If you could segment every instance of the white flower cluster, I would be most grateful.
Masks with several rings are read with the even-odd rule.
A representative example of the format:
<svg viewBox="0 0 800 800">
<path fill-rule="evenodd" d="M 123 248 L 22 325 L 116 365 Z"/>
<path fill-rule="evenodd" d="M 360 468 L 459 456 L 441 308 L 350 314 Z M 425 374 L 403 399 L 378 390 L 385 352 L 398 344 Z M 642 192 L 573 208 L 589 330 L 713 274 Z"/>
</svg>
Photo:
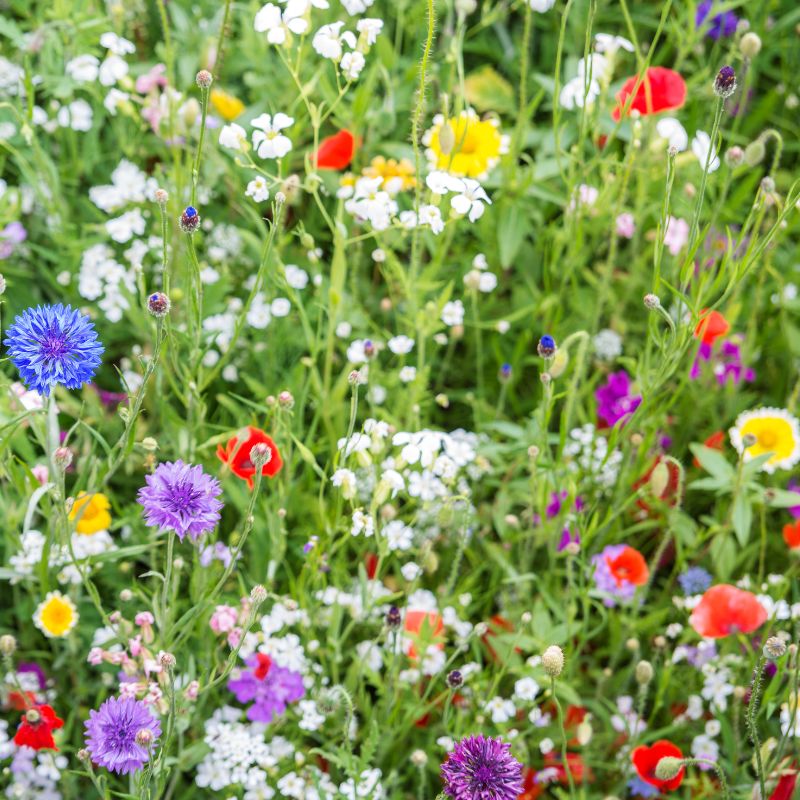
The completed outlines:
<svg viewBox="0 0 800 800">
<path fill-rule="evenodd" d="M 559 100 L 561 106 L 570 110 L 592 105 L 603 89 L 607 88 L 612 79 L 616 63 L 616 56 L 619 50 L 634 52 L 634 45 L 624 37 L 598 33 L 595 37 L 594 51 L 585 58 L 578 60 L 577 75 L 566 83 L 560 91 Z"/>
<path fill-rule="evenodd" d="M 588 423 L 580 427 L 571 430 L 563 451 L 568 468 L 574 472 L 579 472 L 602 488 L 611 488 L 616 482 L 623 457 L 622 452 L 618 449 L 609 450 L 607 439 L 595 431 L 594 425 Z"/>
</svg>

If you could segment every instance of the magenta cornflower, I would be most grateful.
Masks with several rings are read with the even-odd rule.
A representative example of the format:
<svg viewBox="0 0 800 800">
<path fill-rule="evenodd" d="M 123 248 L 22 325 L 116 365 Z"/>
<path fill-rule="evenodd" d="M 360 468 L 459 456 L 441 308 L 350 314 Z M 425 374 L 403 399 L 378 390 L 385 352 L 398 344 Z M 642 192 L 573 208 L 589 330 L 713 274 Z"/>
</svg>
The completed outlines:
<svg viewBox="0 0 800 800">
<path fill-rule="evenodd" d="M 444 793 L 455 800 L 516 800 L 523 790 L 523 785 L 521 777 L 522 765 L 513 756 L 510 751 L 510 745 L 499 738 L 493 739 L 479 734 L 466 737 L 456 744 L 453 750 L 441 766 L 441 774 L 444 784 Z"/>
<path fill-rule="evenodd" d="M 632 394 L 630 377 L 623 369 L 609 375 L 606 383 L 595 391 L 595 398 L 597 402 L 597 415 L 607 427 L 612 427 L 621 420 L 625 421 L 638 407 L 642 400 L 642 396 Z"/>
<path fill-rule="evenodd" d="M 139 770 L 149 759 L 155 742 L 161 733 L 160 721 L 155 717 L 148 706 L 132 697 L 120 698 L 112 697 L 105 701 L 98 710 L 91 710 L 89 718 L 84 724 L 86 729 L 86 746 L 90 753 L 94 763 L 119 774 L 126 774 Z"/>
<path fill-rule="evenodd" d="M 182 541 L 187 532 L 194 542 L 203 534 L 213 530 L 220 518 L 220 510 L 224 505 L 218 498 L 222 491 L 219 481 L 204 472 L 201 466 L 190 465 L 180 460 L 159 464 L 153 474 L 144 476 L 147 484 L 140 489 L 137 499 L 143 509 L 143 515 L 147 525 L 158 528 L 162 531 L 174 531 Z"/>
<path fill-rule="evenodd" d="M 249 668 L 241 671 L 239 677 L 229 680 L 228 688 L 240 703 L 253 703 L 247 710 L 247 718 L 254 722 L 271 723 L 275 717 L 285 714 L 287 704 L 301 699 L 305 694 L 305 690 L 302 675 L 272 663 L 262 654 L 258 653 L 248 658 L 245 662 Z"/>
</svg>

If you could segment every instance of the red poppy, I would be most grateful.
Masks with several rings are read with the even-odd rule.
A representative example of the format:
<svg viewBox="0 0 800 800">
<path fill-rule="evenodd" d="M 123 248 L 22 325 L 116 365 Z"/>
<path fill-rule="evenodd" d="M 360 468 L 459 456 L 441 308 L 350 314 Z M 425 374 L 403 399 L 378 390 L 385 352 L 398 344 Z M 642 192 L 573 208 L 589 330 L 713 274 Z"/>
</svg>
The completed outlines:
<svg viewBox="0 0 800 800">
<path fill-rule="evenodd" d="M 635 748 L 632 754 L 632 762 L 640 778 L 647 783 L 656 787 L 663 792 L 668 792 L 678 788 L 683 779 L 686 770 L 682 767 L 675 777 L 665 781 L 657 778 L 655 774 L 656 767 L 660 760 L 666 757 L 683 758 L 682 750 L 668 740 L 658 740 L 650 747 L 643 745 Z"/>
<path fill-rule="evenodd" d="M 582 783 L 593 778 L 592 773 L 584 763 L 580 754 L 575 752 L 568 752 L 566 758 L 573 781 L 577 783 Z M 564 784 L 569 783 L 569 778 L 563 764 L 562 756 L 552 751 L 545 755 L 544 761 L 546 767 L 550 767 L 555 769 L 557 773 L 559 781 Z"/>
<path fill-rule="evenodd" d="M 36 696 L 34 692 L 29 691 L 22 693 L 15 691 L 10 691 L 7 697 L 7 705 L 12 709 L 18 711 L 22 711 L 36 704 Z"/>
<path fill-rule="evenodd" d="M 717 339 L 727 334 L 730 329 L 730 325 L 722 314 L 714 310 L 710 311 L 704 310 L 696 327 L 694 333 L 695 338 L 701 339 L 703 344 L 712 346 Z"/>
<path fill-rule="evenodd" d="M 614 558 L 606 557 L 607 565 L 619 588 L 626 581 L 637 586 L 645 585 L 649 577 L 649 569 L 643 556 L 639 551 L 631 547 L 625 547 L 619 555 Z"/>
<path fill-rule="evenodd" d="M 28 709 L 22 716 L 22 720 L 14 739 L 14 743 L 18 746 L 26 746 L 35 750 L 48 749 L 58 750 L 53 739 L 52 731 L 63 727 L 64 723 L 56 714 L 50 705 L 35 705 Z"/>
<path fill-rule="evenodd" d="M 368 553 L 365 557 L 366 570 L 368 579 L 373 580 L 375 577 L 379 564 L 379 557 L 373 553 Z"/>
<path fill-rule="evenodd" d="M 704 447 L 722 452 L 724 449 L 724 445 L 726 436 L 725 432 L 720 430 L 713 433 L 703 442 Z M 693 465 L 699 468 L 701 465 L 697 458 L 693 458 Z"/>
<path fill-rule="evenodd" d="M 424 630 L 426 641 L 440 649 L 444 649 L 444 627 L 442 618 L 438 613 L 419 610 L 414 610 L 406 612 L 404 627 L 405 633 L 413 639 L 422 636 Z M 418 654 L 413 643 L 408 650 L 409 658 L 416 659 Z"/>
<path fill-rule="evenodd" d="M 700 602 L 693 611 L 689 619 L 691 625 L 699 635 L 709 638 L 721 638 L 737 632 L 749 633 L 760 627 L 768 617 L 767 611 L 754 594 L 727 584 L 721 584 L 712 587 L 706 591 Z"/>
<path fill-rule="evenodd" d="M 250 451 L 257 444 L 264 444 L 268 446 L 272 455 L 262 469 L 262 475 L 269 477 L 274 477 L 284 465 L 277 446 L 270 436 L 263 431 L 252 426 L 247 426 L 248 438 L 240 444 L 237 436 L 233 436 L 228 442 L 225 448 L 218 444 L 217 455 L 220 460 L 227 465 L 236 476 L 247 481 L 248 486 L 251 490 L 254 485 L 253 477 L 257 471 L 250 458 Z"/>
<path fill-rule="evenodd" d="M 258 665 L 254 671 L 253 674 L 256 679 L 262 681 L 267 677 L 272 665 L 272 659 L 264 653 L 258 652 L 256 654 Z"/>
<path fill-rule="evenodd" d="M 786 544 L 790 549 L 795 549 L 800 548 L 800 520 L 796 520 L 783 526 L 783 537 Z"/>
<path fill-rule="evenodd" d="M 352 133 L 346 130 L 342 130 L 332 136 L 323 139 L 313 158 L 318 169 L 343 170 L 350 164 L 353 158 L 355 147 L 355 139 Z"/>
<path fill-rule="evenodd" d="M 791 800 L 794 793 L 799 773 L 795 771 L 781 776 L 775 789 L 768 800 Z"/>
<path fill-rule="evenodd" d="M 685 103 L 687 88 L 684 79 L 676 72 L 670 69 L 662 67 L 652 67 L 647 69 L 645 76 L 636 90 L 636 94 L 626 113 L 636 110 L 642 115 L 647 115 L 674 110 L 681 107 Z M 617 104 L 612 113 L 613 119 L 619 121 L 621 114 L 634 90 L 638 76 L 632 76 L 625 83 L 616 96 Z"/>
</svg>

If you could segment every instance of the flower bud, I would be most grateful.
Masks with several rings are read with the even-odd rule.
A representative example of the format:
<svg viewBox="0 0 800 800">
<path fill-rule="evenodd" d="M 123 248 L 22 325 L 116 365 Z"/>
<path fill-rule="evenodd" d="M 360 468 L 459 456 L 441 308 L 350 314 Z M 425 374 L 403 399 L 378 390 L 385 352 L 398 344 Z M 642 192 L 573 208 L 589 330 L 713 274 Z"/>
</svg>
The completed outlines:
<svg viewBox="0 0 800 800">
<path fill-rule="evenodd" d="M 659 760 L 655 768 L 655 775 L 658 780 L 664 781 L 668 781 L 676 778 L 684 767 L 682 759 L 667 756 Z"/>
<path fill-rule="evenodd" d="M 642 660 L 636 665 L 635 672 L 635 679 L 640 686 L 646 686 L 651 682 L 654 672 L 652 665 L 649 661 Z"/>
<path fill-rule="evenodd" d="M 553 337 L 545 333 L 540 339 L 537 345 L 537 352 L 540 357 L 546 360 L 553 358 L 557 349 L 556 343 Z"/>
<path fill-rule="evenodd" d="M 148 452 L 155 452 L 158 448 L 158 443 L 156 439 L 152 437 L 145 437 L 141 443 L 142 447 Z"/>
<path fill-rule="evenodd" d="M 213 82 L 213 76 L 209 71 L 204 69 L 199 71 L 196 75 L 196 82 L 199 88 L 206 90 L 210 88 Z"/>
<path fill-rule="evenodd" d="M 644 296 L 643 300 L 645 307 L 651 310 L 657 309 L 661 306 L 660 299 L 658 296 L 652 293 L 649 293 Z"/>
<path fill-rule="evenodd" d="M 160 656 L 160 660 L 161 666 L 167 669 L 173 669 L 176 664 L 176 659 L 174 655 L 168 652 L 162 652 Z"/>
<path fill-rule="evenodd" d="M 714 81 L 713 88 L 716 95 L 721 98 L 728 98 L 734 94 L 737 85 L 735 72 L 733 67 L 726 65 L 720 69 Z"/>
<path fill-rule="evenodd" d="M 249 457 L 256 469 L 256 470 L 260 470 L 271 461 L 273 456 L 272 449 L 264 442 L 255 444 L 250 450 Z"/>
<path fill-rule="evenodd" d="M 773 661 L 780 659 L 786 653 L 787 649 L 785 642 L 780 638 L 776 636 L 772 636 L 767 639 L 763 648 L 763 653 L 766 658 Z"/>
<path fill-rule="evenodd" d="M 766 152 L 764 143 L 759 139 L 757 139 L 746 146 L 744 153 L 744 160 L 747 165 L 752 167 L 758 165 L 764 160 Z"/>
<path fill-rule="evenodd" d="M 157 188 L 154 193 L 154 198 L 157 203 L 163 208 L 165 207 L 168 201 L 169 197 L 168 193 L 165 189 Z"/>
<path fill-rule="evenodd" d="M 444 156 L 449 155 L 452 151 L 456 143 L 456 136 L 452 127 L 448 122 L 444 122 L 440 128 L 438 137 L 439 139 L 439 149 Z"/>
<path fill-rule="evenodd" d="M 62 446 L 56 449 L 53 455 L 53 460 L 57 469 L 64 471 L 72 464 L 73 458 L 73 452 L 67 447 Z"/>
<path fill-rule="evenodd" d="M 149 295 L 147 302 L 148 311 L 156 318 L 164 318 L 169 312 L 171 305 L 169 297 L 162 292 L 156 292 Z"/>
<path fill-rule="evenodd" d="M 391 606 L 387 611 L 385 621 L 387 626 L 394 629 L 398 628 L 402 622 L 400 610 L 395 606 Z"/>
<path fill-rule="evenodd" d="M 563 652 L 561 648 L 555 645 L 551 645 L 546 649 L 542 655 L 542 665 L 546 673 L 551 677 L 558 677 L 561 673 L 563 669 L 565 660 Z"/>
<path fill-rule="evenodd" d="M 742 37 L 739 44 L 740 51 L 745 58 L 752 59 L 760 52 L 762 45 L 760 37 L 755 32 L 747 32 Z"/>
<path fill-rule="evenodd" d="M 14 654 L 17 648 L 17 642 L 14 636 L 9 634 L 7 634 L 0 637 L 0 655 L 7 658 Z"/>
<path fill-rule="evenodd" d="M 726 152 L 724 158 L 725 162 L 729 167 L 734 168 L 739 166 L 744 162 L 745 152 L 740 146 L 731 146 Z"/>
<path fill-rule="evenodd" d="M 184 233 L 193 234 L 199 227 L 201 219 L 196 209 L 192 206 L 187 206 L 179 219 L 179 226 Z"/>
<path fill-rule="evenodd" d="M 250 594 L 250 598 L 254 604 L 260 604 L 264 602 L 267 598 L 267 591 L 264 586 L 260 584 L 256 584 L 251 590 Z"/>
<path fill-rule="evenodd" d="M 450 688 L 456 688 L 460 687 L 463 683 L 463 677 L 462 673 L 458 670 L 453 670 L 448 673 L 446 680 L 447 684 Z"/>
<path fill-rule="evenodd" d="M 136 744 L 147 749 L 152 743 L 154 738 L 153 733 L 149 728 L 143 728 L 138 730 L 135 736 Z"/>
</svg>

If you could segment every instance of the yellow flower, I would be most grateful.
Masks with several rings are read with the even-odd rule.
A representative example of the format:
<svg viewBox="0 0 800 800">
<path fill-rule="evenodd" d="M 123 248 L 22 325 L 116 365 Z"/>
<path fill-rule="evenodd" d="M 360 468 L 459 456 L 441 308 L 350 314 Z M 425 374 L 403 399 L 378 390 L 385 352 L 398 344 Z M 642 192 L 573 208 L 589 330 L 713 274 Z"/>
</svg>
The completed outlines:
<svg viewBox="0 0 800 800">
<path fill-rule="evenodd" d="M 220 89 L 212 89 L 210 96 L 211 103 L 215 110 L 227 121 L 231 121 L 237 118 L 245 109 L 245 105 L 236 97 Z"/>
<path fill-rule="evenodd" d="M 70 521 L 77 519 L 76 532 L 80 534 L 89 535 L 96 533 L 102 530 L 107 530 L 111 523 L 111 517 L 109 512 L 110 504 L 106 496 L 101 493 L 91 493 L 81 492 L 75 500 L 69 514 Z"/>
<path fill-rule="evenodd" d="M 739 453 L 743 453 L 745 461 L 767 454 L 773 454 L 762 466 L 763 470 L 770 473 L 778 469 L 790 470 L 800 459 L 800 422 L 786 410 L 777 408 L 760 408 L 740 414 L 730 432 L 731 442 Z"/>
<path fill-rule="evenodd" d="M 412 189 L 416 184 L 415 167 L 411 161 L 404 158 L 399 161 L 395 159 L 387 159 L 382 156 L 375 156 L 369 166 L 364 168 L 362 174 L 366 177 L 373 178 L 380 177 L 384 180 L 382 188 L 393 196 L 402 190 Z"/>
<path fill-rule="evenodd" d="M 78 621 L 79 617 L 77 610 L 70 598 L 63 595 L 57 591 L 48 593 L 45 599 L 37 608 L 33 618 L 34 624 L 48 637 L 64 637 L 74 628 Z"/>
<path fill-rule="evenodd" d="M 508 137 L 501 134 L 496 120 L 482 120 L 472 111 L 464 111 L 458 116 L 445 121 L 442 115 L 437 115 L 434 119 L 434 125 L 425 135 L 423 141 L 427 148 L 428 157 L 435 169 L 444 170 L 454 175 L 476 178 L 483 177 L 491 168 L 497 164 L 501 155 L 508 151 Z"/>
</svg>

